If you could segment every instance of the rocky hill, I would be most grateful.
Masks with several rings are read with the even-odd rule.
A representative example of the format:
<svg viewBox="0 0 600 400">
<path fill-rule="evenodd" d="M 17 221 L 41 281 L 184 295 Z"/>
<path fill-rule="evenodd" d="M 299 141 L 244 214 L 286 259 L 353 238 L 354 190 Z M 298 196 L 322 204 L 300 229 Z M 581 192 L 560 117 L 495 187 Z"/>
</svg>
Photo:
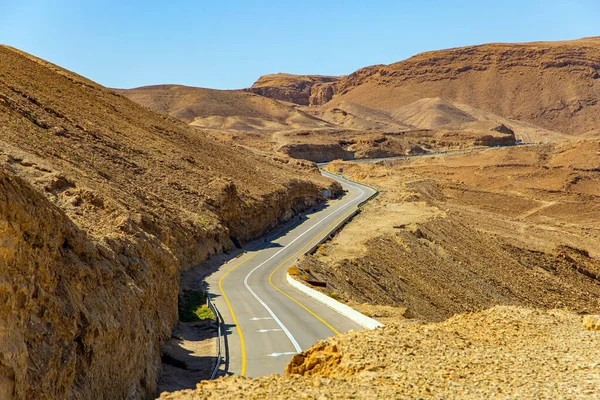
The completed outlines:
<svg viewBox="0 0 600 400">
<path fill-rule="evenodd" d="M 571 135 L 598 135 L 598 115 L 600 105 L 600 38 L 588 38 L 579 40 L 558 42 L 540 42 L 516 44 L 490 44 L 427 52 L 397 63 L 363 68 L 330 85 L 329 96 L 324 96 L 318 104 L 323 104 L 330 101 L 335 105 L 345 102 L 383 110 L 389 110 L 407 105 L 423 98 L 441 97 L 445 99 L 458 102 L 509 118 L 529 122 L 547 129 Z"/>
<path fill-rule="evenodd" d="M 514 132 L 515 139 L 528 143 L 543 143 L 574 138 L 599 137 L 598 118 L 600 91 L 600 38 L 589 38 L 573 41 L 512 44 L 488 44 L 423 53 L 398 63 L 363 68 L 348 76 L 335 77 L 308 75 L 274 74 L 261 77 L 248 89 L 241 91 L 221 91 L 170 85 L 163 85 L 129 90 L 121 92 L 137 102 L 201 128 L 210 128 L 215 137 L 265 151 L 278 152 L 315 161 L 331 160 L 337 157 L 350 158 L 406 154 L 408 149 L 428 143 L 433 150 L 444 150 L 455 145 L 444 138 L 449 135 L 462 144 L 481 145 L 510 144 L 508 140 L 489 137 L 484 140 L 475 139 L 502 125 Z M 394 144 L 381 151 L 381 146 L 361 146 L 361 151 L 354 151 L 344 144 L 364 134 L 366 139 L 373 133 L 382 134 L 411 132 L 402 145 Z M 289 132 L 294 135 L 298 130 L 315 132 L 299 143 L 286 141 Z M 326 144 L 310 141 L 314 138 L 322 139 L 325 132 L 334 133 L 341 141 Z M 434 141 L 422 136 L 415 140 L 415 130 L 433 130 L 431 134 L 443 137 Z"/>
<path fill-rule="evenodd" d="M 216 141 L 177 119 L 145 109 L 111 90 L 47 62 L 8 47 L 0 46 L 0 228 L 2 232 L 0 263 L 0 398 L 34 399 L 151 398 L 155 392 L 162 342 L 168 338 L 176 321 L 180 273 L 208 258 L 260 235 L 302 209 L 320 200 L 321 187 L 339 188 L 320 176 L 313 166 L 282 157 L 262 155 Z"/>
<path fill-rule="evenodd" d="M 264 130 L 280 130 L 300 128 L 315 128 L 331 126 L 327 123 L 319 120 L 301 111 L 294 106 L 265 97 L 243 91 L 229 90 L 218 90 L 175 85 L 158 85 L 129 89 L 117 89 L 116 91 L 124 95 L 132 100 L 153 110 L 170 115 L 194 126 L 207 129 Z"/>
<path fill-rule="evenodd" d="M 491 131 L 509 133 L 514 133 L 515 138 L 526 143 L 543 143 L 560 140 L 569 140 L 570 136 L 539 127 L 533 124 L 511 119 L 464 104 L 437 97 L 435 98 L 422 98 L 412 103 L 400 107 L 385 109 L 378 109 L 344 101 L 338 103 L 332 102 L 320 107 L 313 107 L 305 108 L 306 112 L 332 124 L 358 131 L 406 132 L 417 129 L 433 131 L 439 133 L 452 132 L 457 136 L 476 133 L 481 134 Z"/>
<path fill-rule="evenodd" d="M 321 104 L 332 95 L 332 84 L 338 81 L 341 77 L 313 75 L 297 75 L 281 73 L 261 76 L 251 87 L 245 90 L 253 93 L 283 101 L 303 105 L 308 105 Z"/>
<path fill-rule="evenodd" d="M 163 85 L 118 91 L 131 99 L 154 110 L 179 118 L 193 126 L 207 130 L 213 137 L 263 151 L 281 153 L 292 157 L 319 162 L 340 158 L 348 159 L 391 156 L 478 146 L 512 145 L 518 140 L 525 142 L 545 142 L 568 139 L 569 136 L 541 128 L 532 124 L 509 119 L 466 105 L 440 98 L 422 99 L 408 105 L 391 110 L 379 110 L 351 103 L 342 102 L 334 107 L 330 103 L 320 107 L 302 107 L 256 95 L 239 91 L 223 91 L 172 85 Z"/>
</svg>

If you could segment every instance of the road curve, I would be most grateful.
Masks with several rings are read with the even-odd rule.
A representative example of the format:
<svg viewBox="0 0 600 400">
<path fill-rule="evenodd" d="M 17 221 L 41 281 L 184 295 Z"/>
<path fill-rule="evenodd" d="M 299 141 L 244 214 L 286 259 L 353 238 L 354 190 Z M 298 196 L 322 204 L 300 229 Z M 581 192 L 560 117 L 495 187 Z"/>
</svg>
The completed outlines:
<svg viewBox="0 0 600 400">
<path fill-rule="evenodd" d="M 324 175 L 338 181 L 347 192 L 342 198 L 330 201 L 316 211 L 300 216 L 296 224 L 272 237 L 248 244 L 247 248 L 253 249 L 221 266 L 216 272 L 206 278 L 208 292 L 222 315 L 225 324 L 227 357 L 226 369 L 222 373 L 250 376 L 258 376 L 282 372 L 292 355 L 310 347 L 318 340 L 351 330 L 362 330 L 362 327 L 319 302 L 311 298 L 289 285 L 286 280 L 287 268 L 321 239 L 329 235 L 337 223 L 355 210 L 359 203 L 367 199 L 374 193 L 373 189 L 323 171 Z"/>
</svg>

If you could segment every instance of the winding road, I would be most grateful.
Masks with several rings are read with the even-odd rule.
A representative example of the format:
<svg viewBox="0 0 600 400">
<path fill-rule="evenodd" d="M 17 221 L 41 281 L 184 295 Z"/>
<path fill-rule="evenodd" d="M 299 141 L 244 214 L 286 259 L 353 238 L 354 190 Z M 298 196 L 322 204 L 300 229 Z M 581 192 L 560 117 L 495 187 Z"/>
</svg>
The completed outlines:
<svg viewBox="0 0 600 400">
<path fill-rule="evenodd" d="M 222 315 L 226 330 L 226 362 L 221 374 L 234 374 L 253 377 L 275 373 L 282 373 L 286 364 L 293 355 L 312 346 L 318 340 L 352 330 L 362 330 L 361 326 L 289 285 L 286 279 L 287 270 L 299 257 L 310 249 L 321 239 L 329 235 L 336 225 L 356 209 L 358 205 L 374 193 L 373 189 L 323 171 L 324 175 L 338 181 L 348 193 L 342 198 L 330 201 L 313 213 L 303 214 L 296 224 L 266 240 L 251 243 L 247 246 L 254 249 L 230 261 L 206 279 L 209 294 Z"/>
</svg>

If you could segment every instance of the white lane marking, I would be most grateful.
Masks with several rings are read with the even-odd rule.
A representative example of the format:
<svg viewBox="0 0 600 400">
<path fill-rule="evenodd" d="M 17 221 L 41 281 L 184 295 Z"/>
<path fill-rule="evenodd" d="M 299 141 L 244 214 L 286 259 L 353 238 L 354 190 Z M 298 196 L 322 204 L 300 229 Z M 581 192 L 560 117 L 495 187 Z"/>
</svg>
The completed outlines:
<svg viewBox="0 0 600 400">
<path fill-rule="evenodd" d="M 282 331 L 282 329 L 274 328 L 276 329 L 261 329 L 256 331 L 256 332 L 261 333 L 271 332 Z"/>
<path fill-rule="evenodd" d="M 276 353 L 277 352 L 269 354 L 266 356 L 273 357 L 278 357 L 284 355 L 289 355 L 298 354 L 295 352 L 290 352 Z"/>
<path fill-rule="evenodd" d="M 264 320 L 271 320 L 274 318 L 270 317 L 255 317 L 250 319 L 251 321 Z"/>
<path fill-rule="evenodd" d="M 300 353 L 302 350 L 298 342 L 291 333 L 279 319 L 271 309 L 249 286 L 248 281 L 249 277 L 259 268 L 271 260 L 306 234 L 323 222 L 341 211 L 353 205 L 354 201 L 350 201 L 349 203 L 326 216 L 302 233 L 297 237 L 266 260 L 264 261 L 249 272 L 244 279 L 244 284 L 246 288 L 267 311 L 273 318 L 285 333 L 288 338 L 296 350 L 296 353 Z M 362 193 L 358 197 L 359 200 L 365 193 L 360 187 L 352 185 L 347 185 L 356 188 Z"/>
</svg>

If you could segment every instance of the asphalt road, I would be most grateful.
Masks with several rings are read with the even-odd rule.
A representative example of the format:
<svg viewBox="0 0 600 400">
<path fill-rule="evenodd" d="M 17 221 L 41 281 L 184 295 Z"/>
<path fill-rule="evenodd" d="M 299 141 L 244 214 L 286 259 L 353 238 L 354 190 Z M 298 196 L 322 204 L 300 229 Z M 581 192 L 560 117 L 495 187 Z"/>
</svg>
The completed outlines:
<svg viewBox="0 0 600 400">
<path fill-rule="evenodd" d="M 340 182 L 347 192 L 342 198 L 330 201 L 315 212 L 303 214 L 294 225 L 272 238 L 262 239 L 249 244 L 245 248 L 254 249 L 230 261 L 206 279 L 209 293 L 223 317 L 226 326 L 227 352 L 225 356 L 228 361 L 224 373 L 243 375 L 251 377 L 283 372 L 285 366 L 293 354 L 309 348 L 318 340 L 351 330 L 359 330 L 363 328 L 335 311 L 305 295 L 288 284 L 286 280 L 287 269 L 303 254 L 322 238 L 330 234 L 336 223 L 355 210 L 358 204 L 373 194 L 373 189 L 324 172 L 325 175 Z"/>
</svg>

